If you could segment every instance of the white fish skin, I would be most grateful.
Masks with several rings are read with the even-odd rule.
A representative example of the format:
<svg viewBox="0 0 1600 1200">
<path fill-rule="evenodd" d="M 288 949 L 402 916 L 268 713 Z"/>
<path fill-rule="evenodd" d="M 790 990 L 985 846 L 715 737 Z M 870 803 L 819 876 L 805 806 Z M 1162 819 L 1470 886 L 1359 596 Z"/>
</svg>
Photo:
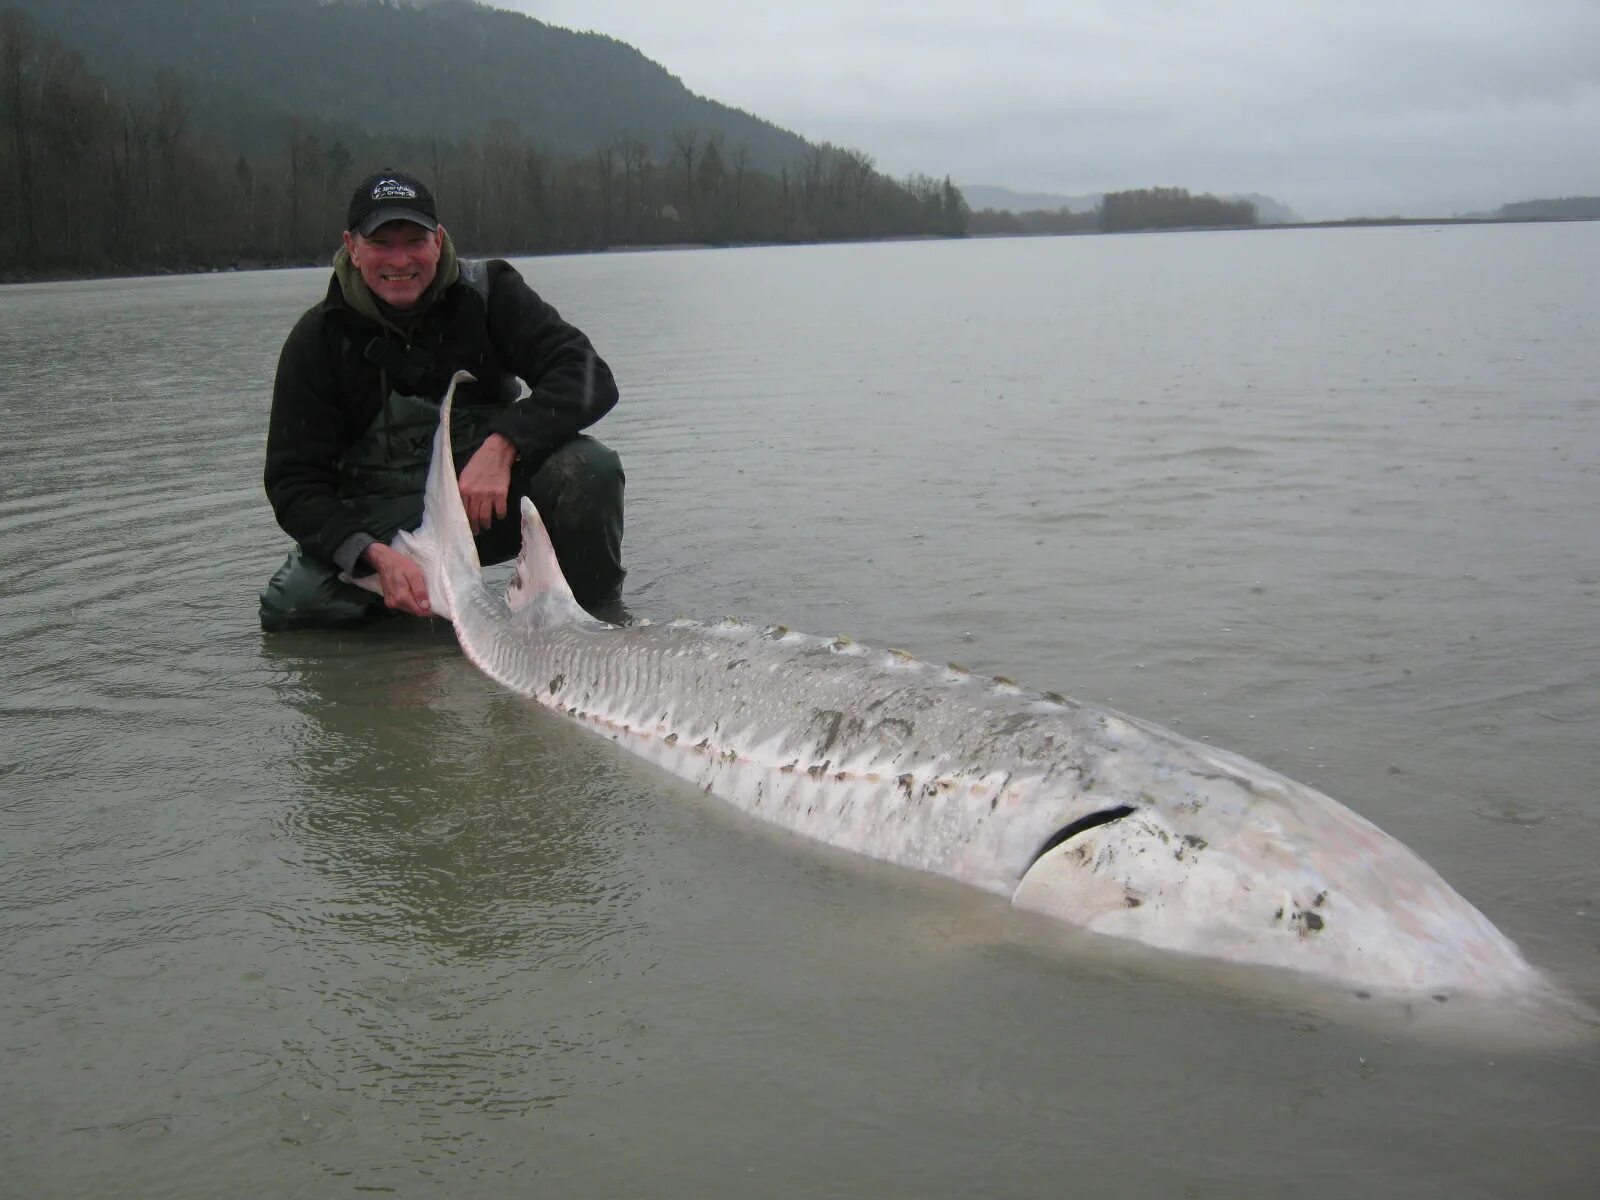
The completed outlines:
<svg viewBox="0 0 1600 1200">
<path fill-rule="evenodd" d="M 450 616 L 466 656 L 492 678 L 758 817 L 812 838 L 883 860 L 949 876 L 1084 929 L 1168 950 L 1302 973 L 1346 987 L 1406 995 L 1531 996 L 1549 988 L 1511 942 L 1413 852 L 1331 798 L 1238 756 L 1201 744 L 1131 716 L 849 642 L 731 621 L 613 627 L 588 616 L 574 601 L 534 506 L 523 500 L 524 547 L 504 598 L 484 585 L 454 473 L 447 429 L 454 382 L 443 403 L 421 529 L 402 540 L 424 566 L 434 611 Z"/>
</svg>

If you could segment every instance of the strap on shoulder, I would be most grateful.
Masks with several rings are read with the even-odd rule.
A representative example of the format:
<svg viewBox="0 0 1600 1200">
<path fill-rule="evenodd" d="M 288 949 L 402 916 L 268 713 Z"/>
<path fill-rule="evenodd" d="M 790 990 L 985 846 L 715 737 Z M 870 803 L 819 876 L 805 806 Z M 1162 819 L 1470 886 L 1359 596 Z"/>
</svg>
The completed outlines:
<svg viewBox="0 0 1600 1200">
<path fill-rule="evenodd" d="M 459 279 L 487 301 L 489 290 L 489 280 L 486 261 L 479 259 L 461 259 L 458 263 Z"/>
</svg>

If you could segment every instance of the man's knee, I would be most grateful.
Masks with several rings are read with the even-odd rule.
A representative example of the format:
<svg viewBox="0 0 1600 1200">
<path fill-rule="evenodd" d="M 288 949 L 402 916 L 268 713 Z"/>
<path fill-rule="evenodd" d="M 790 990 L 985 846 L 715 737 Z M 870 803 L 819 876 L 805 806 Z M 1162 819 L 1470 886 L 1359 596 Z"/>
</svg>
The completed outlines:
<svg viewBox="0 0 1600 1200">
<path fill-rule="evenodd" d="M 342 628 L 367 624 L 386 612 L 380 597 L 339 579 L 336 568 L 306 555 L 296 546 L 260 594 L 259 622 L 264 631 L 283 631 L 299 629 Z"/>
<path fill-rule="evenodd" d="M 547 523 L 569 523 L 581 525 L 598 514 L 621 513 L 625 475 L 619 455 L 596 439 L 580 435 L 559 447 L 540 465 L 529 490 Z"/>
<path fill-rule="evenodd" d="M 581 602 L 590 603 L 613 599 L 619 592 L 625 572 L 621 564 L 625 475 L 619 455 L 594 438 L 580 435 L 561 446 L 544 461 L 528 483 L 527 493 L 539 509 L 566 577 Z"/>
</svg>

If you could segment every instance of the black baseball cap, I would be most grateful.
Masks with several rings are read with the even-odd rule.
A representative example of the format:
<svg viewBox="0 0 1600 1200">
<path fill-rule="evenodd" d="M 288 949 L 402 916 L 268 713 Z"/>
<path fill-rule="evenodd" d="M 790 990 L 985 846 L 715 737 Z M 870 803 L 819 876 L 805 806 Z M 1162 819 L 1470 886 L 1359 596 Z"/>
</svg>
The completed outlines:
<svg viewBox="0 0 1600 1200">
<path fill-rule="evenodd" d="M 431 232 L 439 228 L 434 200 L 430 191 L 420 180 L 404 172 L 385 170 L 369 176 L 358 185 L 351 199 L 347 214 L 347 229 L 367 237 L 381 225 L 389 221 L 402 220 L 417 224 Z"/>
</svg>

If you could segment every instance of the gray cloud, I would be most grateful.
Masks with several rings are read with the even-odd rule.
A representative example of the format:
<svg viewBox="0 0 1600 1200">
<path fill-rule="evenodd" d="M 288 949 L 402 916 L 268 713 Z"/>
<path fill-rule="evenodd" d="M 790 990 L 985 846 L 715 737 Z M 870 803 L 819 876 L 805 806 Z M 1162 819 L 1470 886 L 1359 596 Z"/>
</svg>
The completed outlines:
<svg viewBox="0 0 1600 1200">
<path fill-rule="evenodd" d="M 1024 189 L 1073 193 L 1159 184 L 1272 194 L 1310 217 L 1382 214 L 1444 215 L 1539 196 L 1600 192 L 1600 3 L 1590 0 L 1090 0 L 1078 3 L 867 0 L 763 5 L 712 0 L 651 7 L 628 0 L 495 0 L 553 23 L 611 34 L 638 47 L 704 95 L 744 108 L 807 136 L 863 149 L 891 174 L 921 172 Z"/>
</svg>

